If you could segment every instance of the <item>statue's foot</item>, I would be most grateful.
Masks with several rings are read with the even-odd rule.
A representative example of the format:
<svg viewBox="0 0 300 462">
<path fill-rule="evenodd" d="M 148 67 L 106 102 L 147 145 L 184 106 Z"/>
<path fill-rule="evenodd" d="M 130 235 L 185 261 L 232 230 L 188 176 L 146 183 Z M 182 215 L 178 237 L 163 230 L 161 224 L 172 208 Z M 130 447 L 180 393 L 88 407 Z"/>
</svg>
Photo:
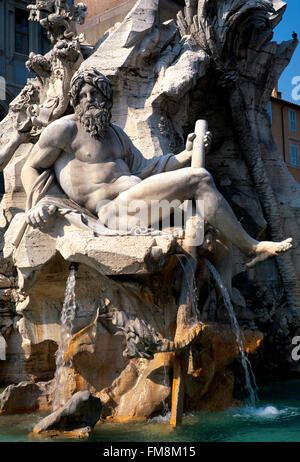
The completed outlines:
<svg viewBox="0 0 300 462">
<path fill-rule="evenodd" d="M 292 238 L 289 238 L 281 242 L 264 241 L 260 242 L 257 245 L 254 252 L 254 258 L 245 265 L 249 268 L 255 266 L 259 262 L 261 262 L 269 258 L 280 255 L 292 248 Z"/>
</svg>

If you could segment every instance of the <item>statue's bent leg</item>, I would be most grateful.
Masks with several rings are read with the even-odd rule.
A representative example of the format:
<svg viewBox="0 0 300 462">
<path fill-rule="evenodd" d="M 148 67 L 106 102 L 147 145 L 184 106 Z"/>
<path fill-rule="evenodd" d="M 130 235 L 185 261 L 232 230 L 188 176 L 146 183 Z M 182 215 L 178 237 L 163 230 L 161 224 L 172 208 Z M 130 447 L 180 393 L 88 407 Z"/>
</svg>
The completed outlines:
<svg viewBox="0 0 300 462">
<path fill-rule="evenodd" d="M 116 215 L 119 220 L 118 225 L 122 224 L 122 218 L 126 215 L 124 222 L 129 221 L 126 224 L 128 229 L 136 225 L 145 226 L 152 226 L 154 215 L 151 211 L 155 203 L 163 201 L 171 203 L 175 202 L 179 205 L 186 200 L 193 198 L 194 188 L 190 181 L 190 168 L 186 168 L 178 170 L 154 175 L 144 180 L 127 190 L 119 194 L 119 196 L 108 204 L 100 208 L 98 214 L 100 221 L 110 228 L 114 223 L 114 219 Z M 159 219 L 165 218 L 167 213 L 171 213 L 169 208 L 160 209 Z M 143 221 L 138 223 L 141 219 Z"/>
<path fill-rule="evenodd" d="M 260 242 L 254 239 L 244 230 L 234 214 L 231 208 L 223 196 L 218 191 L 210 174 L 208 172 L 201 181 L 198 182 L 198 187 L 195 194 L 195 199 L 202 199 L 204 202 L 205 219 L 223 234 L 228 240 L 239 248 L 239 250 L 247 256 L 253 256 L 253 259 L 246 265 L 251 268 L 258 262 L 274 256 L 278 256 L 290 249 L 292 246 L 292 238 L 279 242 L 264 241 Z M 191 174 L 197 176 L 197 169 Z"/>
<path fill-rule="evenodd" d="M 291 238 L 281 243 L 267 242 L 259 242 L 251 237 L 242 227 L 224 197 L 219 193 L 211 176 L 205 169 L 189 167 L 170 172 L 166 172 L 149 177 L 138 184 L 123 192 L 114 200 L 100 209 L 98 215 L 101 221 L 107 226 L 113 221 L 112 216 L 117 217 L 118 225 L 124 220 L 128 229 L 136 225 L 152 226 L 151 204 L 155 201 L 177 201 L 181 203 L 189 199 L 204 200 L 204 207 L 205 219 L 246 255 L 255 257 L 253 263 L 264 260 L 269 257 L 278 255 L 287 250 L 291 247 Z M 160 219 L 164 218 L 164 209 L 161 209 Z M 144 222 L 141 223 L 141 216 L 144 216 Z M 138 217 L 139 223 L 135 222 Z"/>
</svg>

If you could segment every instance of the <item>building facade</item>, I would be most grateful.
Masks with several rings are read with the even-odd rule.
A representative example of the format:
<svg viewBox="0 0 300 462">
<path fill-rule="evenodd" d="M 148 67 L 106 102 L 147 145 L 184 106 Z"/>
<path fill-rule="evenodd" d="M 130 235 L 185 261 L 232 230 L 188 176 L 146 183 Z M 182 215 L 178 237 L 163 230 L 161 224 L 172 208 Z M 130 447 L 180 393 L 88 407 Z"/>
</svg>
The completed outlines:
<svg viewBox="0 0 300 462">
<path fill-rule="evenodd" d="M 283 159 L 286 163 L 290 172 L 300 185 L 300 151 L 299 153 L 300 145 L 300 105 L 289 101 L 283 100 L 281 97 L 281 93 L 274 89 L 269 106 L 269 114 L 271 118 L 272 126 L 272 133 L 275 141 L 282 155 Z"/>
<path fill-rule="evenodd" d="M 30 2 L 29 0 L 0 0 L 0 121 L 4 118 L 8 110 L 9 103 L 11 102 L 24 86 L 28 77 L 32 76 L 28 71 L 25 65 L 30 51 L 43 54 L 51 48 L 45 32 L 37 22 L 28 21 L 29 13 L 27 6 Z"/>
</svg>

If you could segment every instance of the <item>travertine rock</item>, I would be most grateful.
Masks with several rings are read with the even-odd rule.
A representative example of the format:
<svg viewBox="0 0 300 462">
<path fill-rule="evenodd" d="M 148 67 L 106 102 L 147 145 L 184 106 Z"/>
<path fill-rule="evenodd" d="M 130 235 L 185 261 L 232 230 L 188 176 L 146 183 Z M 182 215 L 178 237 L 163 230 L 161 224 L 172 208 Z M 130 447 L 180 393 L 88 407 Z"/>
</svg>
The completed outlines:
<svg viewBox="0 0 300 462">
<path fill-rule="evenodd" d="M 86 433 L 90 431 L 98 421 L 100 417 L 102 407 L 100 399 L 95 397 L 88 391 L 82 391 L 74 394 L 65 405 L 45 418 L 36 425 L 33 430 L 34 433 L 44 433 L 54 431 L 72 431 L 81 429 L 85 429 Z"/>
<path fill-rule="evenodd" d="M 52 400 L 52 395 L 54 391 L 53 386 L 53 382 L 43 382 L 37 383 L 26 381 L 17 384 L 8 386 L 2 393 L 0 396 L 0 414 L 11 414 L 29 412 L 39 410 L 48 409 L 49 404 Z"/>
<path fill-rule="evenodd" d="M 13 286 L 14 284 L 14 280 L 13 278 L 9 278 L 6 276 L 2 274 L 0 274 L 0 288 L 3 289 L 9 288 Z"/>
<path fill-rule="evenodd" d="M 156 236 L 149 235 L 133 236 L 101 236 L 95 237 L 91 230 L 83 231 L 67 223 L 63 218 L 51 221 L 45 227 L 42 231 L 28 227 L 26 232 L 18 248 L 14 251 L 13 243 L 20 227 L 24 221 L 24 213 L 19 213 L 13 219 L 5 235 L 4 257 L 7 257 L 12 254 L 20 276 L 23 272 L 26 279 L 28 271 L 33 272 L 48 262 L 59 252 L 66 261 L 73 261 L 85 264 L 102 274 L 107 275 L 134 274 L 153 272 L 161 268 L 166 261 L 167 255 L 175 252 L 177 244 L 176 238 L 173 234 Z M 154 247 L 155 253 L 151 255 Z"/>
</svg>

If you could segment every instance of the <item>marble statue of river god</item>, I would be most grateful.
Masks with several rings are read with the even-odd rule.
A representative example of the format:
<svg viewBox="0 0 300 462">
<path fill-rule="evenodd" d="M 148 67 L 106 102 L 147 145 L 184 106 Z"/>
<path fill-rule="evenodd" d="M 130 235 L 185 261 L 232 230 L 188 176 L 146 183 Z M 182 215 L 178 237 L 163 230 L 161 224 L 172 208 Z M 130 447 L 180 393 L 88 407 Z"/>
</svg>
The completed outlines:
<svg viewBox="0 0 300 462">
<path fill-rule="evenodd" d="M 57 209 L 55 198 L 64 194 L 75 203 L 97 216 L 102 225 L 109 226 L 112 215 L 118 213 L 117 219 L 119 229 L 133 227 L 137 219 L 132 202 L 143 203 L 146 219 L 145 226 L 152 225 L 149 221 L 151 201 L 169 201 L 178 200 L 182 202 L 188 199 L 204 200 L 205 220 L 214 227 L 247 256 L 251 258 L 247 265 L 252 268 L 257 262 L 279 255 L 292 247 L 292 238 L 287 239 L 281 242 L 257 241 L 247 234 L 240 224 L 226 200 L 218 191 L 210 174 L 206 169 L 191 167 L 195 134 L 189 134 L 185 151 L 175 155 L 170 154 L 147 159 L 139 152 L 121 128 L 111 123 L 112 91 L 109 80 L 95 68 L 76 72 L 71 83 L 71 103 L 75 112 L 51 123 L 43 132 L 38 142 L 34 147 L 22 170 L 22 180 L 27 196 L 32 195 L 41 175 L 47 171 L 52 173 L 52 178 L 46 195 L 27 211 L 27 224 L 40 228 Z M 206 133 L 204 141 L 207 151 L 210 144 L 210 134 Z"/>
</svg>

